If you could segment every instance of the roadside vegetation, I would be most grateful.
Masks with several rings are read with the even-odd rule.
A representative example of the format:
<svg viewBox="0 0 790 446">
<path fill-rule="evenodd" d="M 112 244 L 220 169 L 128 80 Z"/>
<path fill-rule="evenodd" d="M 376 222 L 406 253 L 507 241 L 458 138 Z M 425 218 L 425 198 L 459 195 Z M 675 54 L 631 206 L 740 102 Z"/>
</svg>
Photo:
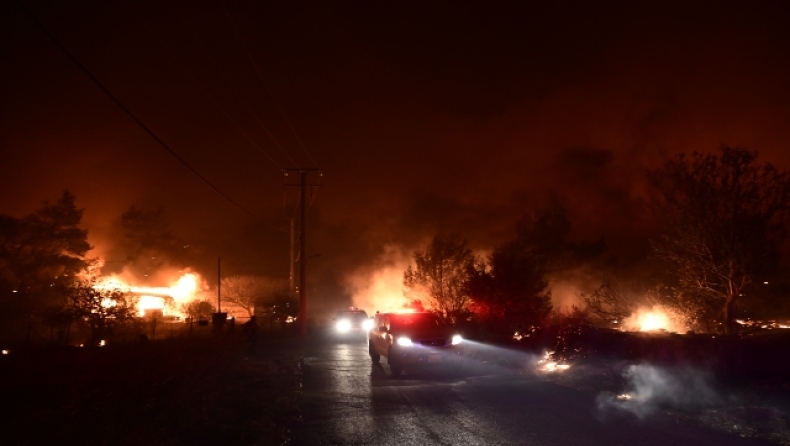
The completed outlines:
<svg viewBox="0 0 790 446">
<path fill-rule="evenodd" d="M 561 200 L 554 196 L 544 208 L 526 212 L 516 225 L 515 237 L 482 258 L 473 255 L 467 240 L 457 233 L 437 233 L 426 248 L 414 253 L 414 263 L 404 272 L 405 297 L 467 330 L 470 335 L 490 341 L 507 342 L 517 333 L 551 324 L 552 319 L 570 315 L 598 327 L 619 328 L 641 308 L 657 308 L 683 333 L 736 334 L 746 318 L 787 318 L 788 283 L 786 254 L 790 219 L 790 173 L 758 160 L 757 152 L 742 148 L 722 147 L 718 153 L 681 155 L 668 159 L 662 168 L 647 173 L 651 187 L 642 202 L 642 225 L 652 228 L 651 255 L 621 268 L 630 274 L 617 271 L 618 260 L 609 254 L 605 240 L 572 240 L 572 224 Z M 552 308 L 551 284 L 560 276 L 581 268 L 600 285 L 594 290 L 579 294 L 576 308 Z"/>
<path fill-rule="evenodd" d="M 456 233 L 437 233 L 424 250 L 415 251 L 413 264 L 404 273 L 404 289 L 412 307 L 423 306 L 454 324 L 469 339 L 529 352 L 553 364 L 571 364 L 577 372 L 568 374 L 568 380 L 585 376 L 582 370 L 610 371 L 609 377 L 595 375 L 595 384 L 609 382 L 613 389 L 622 385 L 622 365 L 643 363 L 673 368 L 694 367 L 708 371 L 721 385 L 790 401 L 790 364 L 785 353 L 790 336 L 790 276 L 788 272 L 788 226 L 790 222 L 790 173 L 760 160 L 757 152 L 743 148 L 722 147 L 717 153 L 681 155 L 668 159 L 662 168 L 647 173 L 650 187 L 642 202 L 641 225 L 650 229 L 650 255 L 625 265 L 609 253 L 605 239 L 574 240 L 571 221 L 561 200 L 554 196 L 545 207 L 529 211 L 517 222 L 514 238 L 494 248 L 488 256 L 474 257 L 468 241 Z M 566 308 L 552 307 L 552 285 L 574 271 L 583 271 L 590 288 L 577 294 L 577 305 Z"/>
</svg>

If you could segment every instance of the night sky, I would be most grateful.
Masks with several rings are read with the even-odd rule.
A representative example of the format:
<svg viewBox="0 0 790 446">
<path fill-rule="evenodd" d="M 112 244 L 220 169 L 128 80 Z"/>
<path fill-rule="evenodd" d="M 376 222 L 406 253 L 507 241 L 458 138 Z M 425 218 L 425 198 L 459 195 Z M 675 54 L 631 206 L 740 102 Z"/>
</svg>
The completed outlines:
<svg viewBox="0 0 790 446">
<path fill-rule="evenodd" d="M 287 186 L 281 168 L 322 168 L 323 176 L 311 174 L 310 208 L 307 231 L 314 309 L 345 303 L 351 294 L 364 292 L 381 268 L 401 269 L 410 254 L 439 230 L 459 232 L 481 254 L 512 237 L 516 220 L 555 193 L 569 208 L 576 239 L 607 238 L 610 256 L 624 261 L 644 255 L 647 234 L 636 204 L 644 191 L 644 169 L 658 167 L 665 155 L 716 150 L 724 143 L 759 150 L 762 159 L 784 167 L 790 163 L 790 28 L 784 2 L 622 2 L 192 2 L 170 1 L 25 2 L 26 8 L 76 59 L 185 162 L 238 206 L 216 192 L 126 115 L 17 5 L 6 1 L 0 14 L 2 77 L 0 84 L 0 213 L 23 217 L 67 189 L 76 195 L 96 255 L 111 261 L 119 255 L 117 231 L 120 214 L 130 206 L 164 208 L 177 234 L 202 249 L 191 266 L 207 275 L 218 256 L 228 272 L 288 276 L 289 222 L 296 209 L 297 188 Z"/>
</svg>

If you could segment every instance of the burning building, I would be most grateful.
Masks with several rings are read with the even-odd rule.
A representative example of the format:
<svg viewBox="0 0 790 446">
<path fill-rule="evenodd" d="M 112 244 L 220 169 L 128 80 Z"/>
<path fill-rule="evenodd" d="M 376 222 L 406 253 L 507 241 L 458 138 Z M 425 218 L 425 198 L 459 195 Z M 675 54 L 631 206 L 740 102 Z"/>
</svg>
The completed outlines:
<svg viewBox="0 0 790 446">
<path fill-rule="evenodd" d="M 132 285 L 117 276 L 113 276 L 100 280 L 94 287 L 105 289 L 119 290 L 125 293 L 135 306 L 140 317 L 173 317 L 180 318 L 184 316 L 183 311 L 184 305 L 199 298 L 199 292 L 204 288 L 202 279 L 195 273 L 189 272 L 183 274 L 169 286 L 159 287 L 140 286 Z"/>
</svg>

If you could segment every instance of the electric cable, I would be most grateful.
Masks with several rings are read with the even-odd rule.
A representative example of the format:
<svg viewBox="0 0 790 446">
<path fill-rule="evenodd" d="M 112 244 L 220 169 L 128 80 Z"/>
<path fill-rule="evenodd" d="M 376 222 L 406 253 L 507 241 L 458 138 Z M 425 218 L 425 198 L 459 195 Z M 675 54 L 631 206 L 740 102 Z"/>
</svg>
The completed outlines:
<svg viewBox="0 0 790 446">
<path fill-rule="evenodd" d="M 150 23 L 146 23 L 146 27 L 151 34 L 166 51 L 174 62 L 191 80 L 206 97 L 210 103 L 216 107 L 246 139 L 249 142 L 271 162 L 279 171 L 283 168 L 261 147 L 252 139 L 238 122 L 230 114 L 226 109 L 219 104 L 219 103 L 202 83 L 194 76 L 185 63 L 176 53 L 173 49 L 156 31 Z"/>
<path fill-rule="evenodd" d="M 314 186 L 313 187 L 311 194 L 311 198 L 306 210 L 308 214 L 314 202 L 317 195 L 319 190 L 320 192 L 323 176 L 320 176 L 319 179 L 318 184 Z"/>
<path fill-rule="evenodd" d="M 76 65 L 123 111 L 140 127 L 147 133 L 162 147 L 208 186 L 225 199 L 239 209 L 250 216 L 254 215 L 222 191 L 190 165 L 161 139 L 147 126 L 129 109 L 106 87 L 73 55 L 57 37 L 53 34 L 26 8 L 22 5 L 18 3 L 18 5 L 35 25 L 56 44 L 57 47 Z"/>
<path fill-rule="evenodd" d="M 265 78 L 261 72 L 259 67 L 256 63 L 247 45 L 245 40 L 238 29 L 224 2 L 222 4 L 224 12 L 236 35 L 247 55 L 250 62 L 253 66 L 261 83 L 269 94 L 279 113 L 286 123 L 297 141 L 308 157 L 316 167 L 320 167 L 312 155 L 308 150 L 279 103 Z"/>
<path fill-rule="evenodd" d="M 179 17 L 195 39 L 200 45 L 208 56 L 207 58 L 215 69 L 222 75 L 228 85 L 234 93 L 239 101 L 243 104 L 259 125 L 265 132 L 285 157 L 295 165 L 297 164 L 289 154 L 284 149 L 265 124 L 261 120 L 249 104 L 240 93 L 225 71 L 217 64 L 203 41 L 199 36 L 180 11 L 174 7 Z"/>
</svg>

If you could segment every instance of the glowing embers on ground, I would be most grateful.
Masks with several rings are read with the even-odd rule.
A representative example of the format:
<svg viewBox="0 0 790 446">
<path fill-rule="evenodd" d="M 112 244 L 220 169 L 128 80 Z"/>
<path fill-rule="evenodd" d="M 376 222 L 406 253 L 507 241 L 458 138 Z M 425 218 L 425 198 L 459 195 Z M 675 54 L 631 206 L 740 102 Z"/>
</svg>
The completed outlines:
<svg viewBox="0 0 790 446">
<path fill-rule="evenodd" d="M 105 290 L 117 290 L 129 294 L 134 301 L 139 316 L 160 313 L 167 316 L 182 316 L 181 309 L 182 305 L 196 299 L 196 294 L 199 290 L 201 281 L 199 276 L 194 273 L 185 273 L 178 278 L 174 284 L 168 287 L 150 287 L 130 285 L 115 276 L 101 281 L 94 287 Z M 111 306 L 116 305 L 114 301 L 109 300 L 105 306 Z"/>
<path fill-rule="evenodd" d="M 775 328 L 778 329 L 786 329 L 790 328 L 790 321 L 779 321 L 773 320 L 763 321 L 748 319 L 737 319 L 736 323 L 744 327 L 755 329 L 765 329 L 770 330 Z"/>
<path fill-rule="evenodd" d="M 532 337 L 530 336 L 537 331 L 537 327 L 533 327 L 529 329 L 529 332 L 524 332 L 516 331 L 514 334 L 512 339 L 516 341 L 520 341 L 526 338 Z"/>
<path fill-rule="evenodd" d="M 566 370 L 570 368 L 569 364 L 562 363 L 557 361 L 553 359 L 554 352 L 548 351 L 544 355 L 544 357 L 538 361 L 538 370 L 544 372 L 561 372 Z"/>
</svg>

